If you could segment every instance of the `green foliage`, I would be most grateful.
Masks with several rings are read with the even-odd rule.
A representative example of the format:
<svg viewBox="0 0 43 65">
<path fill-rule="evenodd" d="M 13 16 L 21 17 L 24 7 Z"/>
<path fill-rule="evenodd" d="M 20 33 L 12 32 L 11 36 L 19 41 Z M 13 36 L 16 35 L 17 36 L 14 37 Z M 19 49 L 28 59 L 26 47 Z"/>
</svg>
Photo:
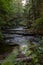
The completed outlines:
<svg viewBox="0 0 43 65">
<path fill-rule="evenodd" d="M 8 26 L 12 27 L 16 25 L 16 24 L 19 25 L 16 23 L 19 23 L 19 19 L 20 21 L 19 16 L 21 16 L 23 9 L 22 8 L 22 4 L 20 4 L 21 2 L 21 0 L 0 0 L 0 28 L 4 26 L 5 28 L 6 24 L 8 28 Z M 14 22 L 12 20 L 13 18 Z M 14 19 L 17 18 L 16 20 Z M 0 36 L 0 38 L 1 38 L 1 37 Z"/>
<path fill-rule="evenodd" d="M 11 62 L 6 62 L 1 65 L 15 65 Z"/>
<path fill-rule="evenodd" d="M 1 28 L 1 26 L 3 26 L 4 24 L 6 25 L 6 24 L 10 26 L 12 26 L 13 23 L 12 22 L 9 22 L 9 19 L 11 21 L 12 20 L 12 18 L 16 17 L 15 18 L 18 18 L 16 20 L 14 19 L 16 21 L 14 22 L 16 24 L 18 25 L 19 22 L 20 21 L 20 15 L 22 17 L 23 14 L 23 22 L 20 23 L 26 25 L 27 24 L 29 25 L 28 23 L 30 22 L 28 21 L 29 19 L 28 18 L 29 18 L 29 12 L 31 7 L 31 4 L 28 3 L 24 8 L 24 12 L 22 8 L 22 5 L 20 5 L 21 4 L 21 1 L 20 0 L 0 0 L 0 28 Z M 18 54 L 18 51 L 17 50 L 15 52 L 13 51 L 13 53 L 11 53 L 11 55 L 8 56 L 5 60 L 3 61 L 2 65 L 27 65 L 28 64 L 28 65 L 43 65 L 42 62 L 43 61 L 43 40 L 41 40 L 40 45 L 38 46 L 33 43 L 30 43 L 29 49 L 27 49 L 25 47 L 23 49 L 24 52 L 26 50 L 25 56 L 27 57 L 28 56 L 29 57 L 31 55 L 32 59 L 31 62 L 23 62 L 21 61 L 21 62 L 17 62 L 15 60 Z M 36 19 L 35 22 L 33 23 L 33 29 L 36 29 L 36 30 L 43 30 L 43 17 Z M 3 36 L 2 36 L 3 34 L 0 32 L 0 40 L 3 39 Z M 26 41 L 23 41 L 24 43 L 26 43 Z M 5 51 L 6 51 L 6 48 Z M 26 21 L 26 22 L 25 22 Z M 16 23 L 15 22 L 16 22 Z"/>
<path fill-rule="evenodd" d="M 21 0 L 0 0 L 0 16 L 1 22 L 2 22 L 6 21 L 5 22 L 10 20 L 11 19 L 18 17 L 19 16 L 17 15 L 21 16 L 23 9 L 22 8 L 22 4 L 20 4 L 21 2 Z M 18 19 L 19 19 L 20 18 L 18 18 Z M 2 24 L 3 24 L 4 23 L 2 23 Z"/>
<path fill-rule="evenodd" d="M 0 31 L 0 41 L 3 40 L 3 36 L 4 37 L 2 33 Z"/>
<path fill-rule="evenodd" d="M 33 52 L 31 50 L 27 50 L 25 54 L 25 56 L 31 56 L 29 55 Z"/>
<path fill-rule="evenodd" d="M 22 62 L 24 61 L 17 62 L 15 61 L 18 54 L 18 51 L 17 54 L 14 50 L 13 53 L 10 54 L 12 55 L 10 55 L 6 58 L 2 64 L 3 65 L 11 65 L 9 64 L 16 65 L 28 65 L 26 64 L 31 65 L 43 65 L 43 44 L 42 46 L 43 42 L 43 40 L 42 42 L 43 38 L 40 42 L 39 45 L 37 45 L 31 42 L 30 45 L 29 49 L 28 50 L 27 52 L 26 50 L 25 56 L 28 57 L 26 56 L 30 57 L 31 55 L 32 58 L 30 62 Z"/>
<path fill-rule="evenodd" d="M 36 19 L 34 23 L 33 24 L 33 29 L 39 30 L 43 30 L 43 17 L 39 17 L 41 18 Z"/>
</svg>

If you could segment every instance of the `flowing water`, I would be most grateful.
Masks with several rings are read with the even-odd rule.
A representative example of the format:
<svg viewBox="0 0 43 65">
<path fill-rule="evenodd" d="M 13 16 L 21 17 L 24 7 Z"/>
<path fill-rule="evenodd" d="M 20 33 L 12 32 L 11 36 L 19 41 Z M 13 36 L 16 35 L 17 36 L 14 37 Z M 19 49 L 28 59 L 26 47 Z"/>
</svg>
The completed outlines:
<svg viewBox="0 0 43 65">
<path fill-rule="evenodd" d="M 5 39 L 5 43 L 12 46 L 13 45 L 18 44 L 21 48 L 23 47 L 27 48 L 30 42 L 31 41 L 36 44 L 40 44 L 39 43 L 42 38 L 41 36 L 32 36 L 28 35 L 30 36 L 27 35 L 27 36 L 15 34 L 14 33 L 12 34 L 6 33 L 5 35 L 4 33 Z M 10 31 L 14 30 L 12 31 L 17 30 L 18 32 L 18 29 L 20 34 L 20 30 L 23 30 L 23 27 L 18 27 L 20 28 L 13 29 L 9 29 Z M 26 49 L 25 51 L 22 51 L 22 53 L 25 53 Z M 15 51 L 15 47 L 13 50 Z M 5 30 L 5 32 L 6 32 L 6 31 Z M 13 46 L 13 47 L 14 47 L 15 46 Z M 9 52 L 8 51 L 8 53 L 9 53 Z M 6 56 L 6 53 L 5 54 Z M 4 55 L 4 57 L 5 57 L 5 56 Z"/>
<path fill-rule="evenodd" d="M 27 35 L 27 36 L 15 34 L 5 34 L 5 38 L 6 38 L 5 42 L 7 43 L 10 42 L 9 45 L 12 44 L 12 45 L 15 44 L 23 45 L 27 45 L 27 42 L 28 44 L 31 39 L 32 42 L 39 43 L 39 42 L 41 38 L 41 36 L 32 36 L 28 35 L 30 36 Z M 20 34 L 21 32 L 20 31 L 24 29 L 21 27 L 18 28 L 14 29 L 9 29 L 10 31 L 14 30 L 12 31 L 16 30 L 16 33 L 18 30 Z"/>
<path fill-rule="evenodd" d="M 13 33 L 14 34 L 6 34 L 5 36 L 5 40 L 6 44 L 8 44 L 12 46 L 13 45 L 17 44 L 21 47 L 19 48 L 25 47 L 26 48 L 29 46 L 30 40 L 33 44 L 34 42 L 37 46 L 42 38 L 41 36 L 36 36 L 38 35 L 35 36 L 31 35 L 33 36 L 29 35 L 21 35 Z M 23 27 L 19 27 L 14 29 L 8 29 L 13 32 L 16 30 L 16 32 L 22 33 L 21 30 L 24 30 Z M 24 31 L 24 33 L 25 33 L 25 32 Z M 24 54 L 24 51 L 23 52 Z"/>
</svg>

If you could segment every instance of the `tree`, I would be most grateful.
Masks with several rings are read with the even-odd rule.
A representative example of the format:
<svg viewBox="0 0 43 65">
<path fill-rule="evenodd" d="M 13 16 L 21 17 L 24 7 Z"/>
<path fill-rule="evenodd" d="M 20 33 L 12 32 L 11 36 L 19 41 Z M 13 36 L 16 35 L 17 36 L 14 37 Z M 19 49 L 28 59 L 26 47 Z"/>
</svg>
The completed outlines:
<svg viewBox="0 0 43 65">
<path fill-rule="evenodd" d="M 43 17 L 39 17 L 41 18 L 36 19 L 33 24 L 33 29 L 37 31 L 43 31 Z"/>
<path fill-rule="evenodd" d="M 4 27 L 8 26 L 6 27 L 10 26 L 11 27 L 16 24 L 19 23 L 20 18 L 22 15 L 22 10 L 23 12 L 22 8 L 22 4 L 21 1 L 23 0 L 0 0 L 0 30 L 4 25 Z M 16 19 L 16 20 L 15 21 L 15 19 Z M 12 20 L 13 20 L 13 21 L 12 22 Z"/>
<path fill-rule="evenodd" d="M 8 21 L 13 18 L 21 15 L 22 11 L 22 7 L 21 0 L 0 0 L 0 5 L 1 3 L 0 8 L 0 18 L 1 20 L 6 21 Z M 2 18 L 3 19 L 1 19 L 1 18 Z M 1 22 L 0 21 L 0 23 L 1 23 Z M 2 23 L 3 23 L 3 22 L 2 21 Z M 8 23 L 9 22 L 7 22 L 7 23 Z"/>
</svg>

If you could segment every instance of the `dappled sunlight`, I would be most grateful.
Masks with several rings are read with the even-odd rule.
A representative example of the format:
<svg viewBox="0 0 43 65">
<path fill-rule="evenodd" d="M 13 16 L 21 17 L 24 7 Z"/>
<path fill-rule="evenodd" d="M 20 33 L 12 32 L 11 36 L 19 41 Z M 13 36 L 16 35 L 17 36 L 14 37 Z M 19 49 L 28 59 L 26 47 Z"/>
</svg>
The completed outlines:
<svg viewBox="0 0 43 65">
<path fill-rule="evenodd" d="M 26 0 L 22 0 L 23 7 L 24 6 L 26 5 Z"/>
</svg>

